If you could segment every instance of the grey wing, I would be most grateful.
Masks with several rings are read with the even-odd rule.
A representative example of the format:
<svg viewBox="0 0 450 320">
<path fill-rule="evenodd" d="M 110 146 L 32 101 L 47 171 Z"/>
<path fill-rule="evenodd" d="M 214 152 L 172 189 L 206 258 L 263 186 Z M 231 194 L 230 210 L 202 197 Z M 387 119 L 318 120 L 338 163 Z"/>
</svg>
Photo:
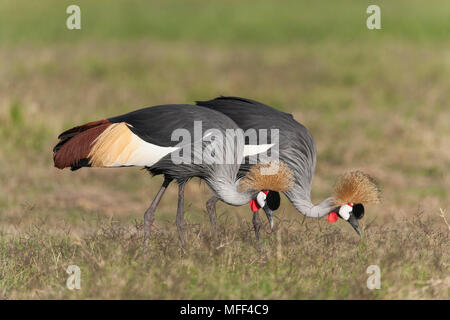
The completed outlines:
<svg viewBox="0 0 450 320">
<path fill-rule="evenodd" d="M 302 188 L 304 192 L 309 194 L 316 164 L 316 146 L 313 138 L 310 132 L 301 124 L 295 120 L 291 114 L 285 113 L 277 110 L 271 107 L 256 101 L 248 99 L 236 97 L 221 97 L 208 101 L 197 101 L 197 105 L 209 108 L 223 113 L 235 121 L 238 126 L 244 130 L 252 129 L 274 129 L 279 131 L 278 137 L 279 153 L 280 160 L 288 164 L 294 174 L 298 186 Z M 242 172 L 248 170 L 249 166 L 242 166 Z"/>
</svg>

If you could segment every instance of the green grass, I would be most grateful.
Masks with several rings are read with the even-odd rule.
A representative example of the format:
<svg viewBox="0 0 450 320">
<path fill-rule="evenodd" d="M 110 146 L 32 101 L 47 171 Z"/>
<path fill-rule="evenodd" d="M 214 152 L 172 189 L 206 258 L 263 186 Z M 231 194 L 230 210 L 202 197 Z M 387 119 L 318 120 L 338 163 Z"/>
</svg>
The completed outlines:
<svg viewBox="0 0 450 320">
<path fill-rule="evenodd" d="M 287 0 L 281 4 L 276 0 L 218 1 L 184 0 L 180 1 L 168 0 L 144 1 L 146 0 L 116 1 L 112 2 L 105 0 L 92 1 L 84 0 L 75 2 L 82 9 L 82 31 L 69 32 L 65 29 L 66 9 L 73 1 L 56 1 L 45 0 L 31 3 L 23 0 L 4 0 L 0 6 L 0 39 L 10 42 L 25 42 L 29 41 L 48 42 L 59 41 L 68 42 L 92 39 L 126 40 L 148 38 L 159 40 L 176 40 L 221 43 L 242 43 L 279 44 L 297 42 L 320 42 L 325 40 L 342 41 L 373 41 L 389 39 L 398 39 L 409 41 L 439 42 L 449 40 L 450 22 L 448 18 L 450 4 L 444 0 L 430 0 L 425 6 L 421 0 L 407 1 L 360 1 L 356 0 L 334 1 L 309 1 Z M 382 30 L 373 32 L 366 28 L 366 9 L 371 4 L 378 4 L 382 11 Z"/>
<path fill-rule="evenodd" d="M 369 31 L 365 26 L 366 1 L 272 1 L 101 1 L 77 1 L 82 10 L 82 31 L 67 31 L 65 9 L 73 1 L 1 1 L 0 11 L 0 296 L 8 299 L 45 298 L 157 298 L 210 299 L 214 298 L 333 299 L 355 299 L 424 298 L 449 299 L 449 230 L 444 220 L 438 216 L 439 208 L 449 211 L 449 202 L 450 70 L 449 1 L 381 1 L 383 30 Z M 383 204 L 369 207 L 363 221 L 365 236 L 361 241 L 343 221 L 330 225 L 325 221 L 304 220 L 284 198 L 276 217 L 276 232 L 270 233 L 266 224 L 261 254 L 256 250 L 249 208 L 219 205 L 219 245 L 213 244 L 204 205 L 210 194 L 206 187 L 192 181 L 186 189 L 186 216 L 189 226 L 188 251 L 182 256 L 174 223 L 177 188 L 170 186 L 157 212 L 150 250 L 142 246 L 142 216 L 161 183 L 161 178 L 152 179 L 140 169 L 60 171 L 53 167 L 51 150 L 60 131 L 85 122 L 105 118 L 145 106 L 168 103 L 190 103 L 222 94 L 254 98 L 291 114 L 310 129 L 318 146 L 318 160 L 312 195 L 316 203 L 329 195 L 337 175 L 349 169 L 360 168 L 378 178 L 383 190 Z M 72 292 L 65 287 L 67 267 L 74 263 L 82 269 L 82 290 Z M 381 267 L 382 290 L 368 290 L 366 268 L 374 263 Z"/>
</svg>

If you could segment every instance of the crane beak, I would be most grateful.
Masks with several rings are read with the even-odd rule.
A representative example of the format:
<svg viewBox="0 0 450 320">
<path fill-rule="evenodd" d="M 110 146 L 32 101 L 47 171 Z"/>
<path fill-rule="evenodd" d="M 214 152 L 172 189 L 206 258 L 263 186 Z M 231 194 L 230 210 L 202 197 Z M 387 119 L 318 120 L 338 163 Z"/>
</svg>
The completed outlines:
<svg viewBox="0 0 450 320">
<path fill-rule="evenodd" d="M 273 230 L 273 221 L 274 213 L 266 204 L 263 208 L 263 209 L 266 214 L 268 221 L 270 225 L 271 230 Z"/>
<path fill-rule="evenodd" d="M 353 214 L 351 214 L 348 220 L 347 220 L 353 228 L 358 234 L 360 236 L 361 236 L 361 232 L 358 221 L 357 220 Z"/>
</svg>

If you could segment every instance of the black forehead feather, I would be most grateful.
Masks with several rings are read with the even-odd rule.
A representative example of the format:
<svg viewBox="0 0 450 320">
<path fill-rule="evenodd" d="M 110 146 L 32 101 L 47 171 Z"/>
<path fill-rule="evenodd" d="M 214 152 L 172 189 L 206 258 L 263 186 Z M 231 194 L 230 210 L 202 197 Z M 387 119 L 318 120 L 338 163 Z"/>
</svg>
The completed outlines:
<svg viewBox="0 0 450 320">
<path fill-rule="evenodd" d="M 361 219 L 364 215 L 364 206 L 360 203 L 356 203 L 358 204 L 354 204 L 353 207 L 352 211 L 356 219 Z"/>
<path fill-rule="evenodd" d="M 268 207 L 273 211 L 278 209 L 280 205 L 280 196 L 278 192 L 274 191 L 269 191 L 266 197 L 266 202 Z"/>
</svg>

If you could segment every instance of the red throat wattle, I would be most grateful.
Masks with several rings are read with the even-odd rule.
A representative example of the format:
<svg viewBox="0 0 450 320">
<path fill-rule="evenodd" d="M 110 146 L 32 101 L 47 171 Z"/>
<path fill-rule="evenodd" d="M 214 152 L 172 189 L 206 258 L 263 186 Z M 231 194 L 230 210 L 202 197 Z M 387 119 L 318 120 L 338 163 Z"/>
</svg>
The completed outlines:
<svg viewBox="0 0 450 320">
<path fill-rule="evenodd" d="M 338 214 L 337 213 L 333 211 L 334 212 L 329 213 L 327 217 L 329 223 L 333 223 L 337 221 L 339 218 Z"/>
<path fill-rule="evenodd" d="M 250 203 L 250 207 L 252 211 L 253 212 L 257 212 L 260 208 L 260 207 L 257 202 L 256 200 L 251 200 Z"/>
</svg>

